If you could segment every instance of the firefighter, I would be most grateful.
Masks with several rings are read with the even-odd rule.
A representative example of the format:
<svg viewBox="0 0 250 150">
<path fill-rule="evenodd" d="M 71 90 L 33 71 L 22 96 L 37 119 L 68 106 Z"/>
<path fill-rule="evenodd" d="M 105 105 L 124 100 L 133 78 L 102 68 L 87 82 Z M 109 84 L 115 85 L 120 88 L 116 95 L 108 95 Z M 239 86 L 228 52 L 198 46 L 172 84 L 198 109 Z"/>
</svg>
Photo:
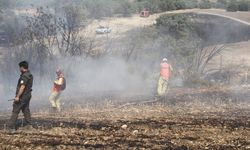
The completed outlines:
<svg viewBox="0 0 250 150">
<path fill-rule="evenodd" d="M 160 96 L 165 96 L 167 92 L 168 88 L 169 80 L 171 73 L 172 70 L 173 72 L 173 68 L 172 67 L 168 62 L 167 58 L 163 58 L 163 59 L 160 65 L 160 76 L 159 78 L 157 91 L 158 95 L 158 96 L 162 97 Z"/>
<path fill-rule="evenodd" d="M 66 85 L 65 80 L 63 73 L 61 69 L 57 69 L 56 74 L 57 76 L 55 81 L 54 82 L 54 83 L 51 95 L 50 94 L 49 100 L 52 106 L 53 111 L 56 112 L 56 111 L 59 112 L 61 111 L 60 97 L 61 93 L 65 88 Z"/>
<path fill-rule="evenodd" d="M 30 73 L 29 68 L 28 62 L 24 61 L 23 61 L 19 63 L 19 66 L 21 74 L 17 84 L 16 95 L 14 99 L 13 108 L 12 114 L 10 119 L 9 126 L 12 132 L 15 132 L 16 128 L 16 122 L 19 114 L 21 109 L 24 115 L 24 119 L 27 126 L 31 128 L 31 115 L 29 107 L 30 102 L 31 98 L 32 89 L 33 83 L 33 75 Z"/>
</svg>

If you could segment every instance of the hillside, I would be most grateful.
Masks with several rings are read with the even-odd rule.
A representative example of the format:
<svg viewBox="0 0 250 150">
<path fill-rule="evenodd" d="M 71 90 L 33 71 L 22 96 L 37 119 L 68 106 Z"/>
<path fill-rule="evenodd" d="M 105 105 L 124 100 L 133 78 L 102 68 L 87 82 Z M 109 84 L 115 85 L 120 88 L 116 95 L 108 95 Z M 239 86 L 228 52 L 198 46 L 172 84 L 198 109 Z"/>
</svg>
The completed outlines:
<svg viewBox="0 0 250 150">
<path fill-rule="evenodd" d="M 181 10 L 166 12 L 164 13 L 154 14 L 147 18 L 142 18 L 137 15 L 133 15 L 132 17 L 122 18 L 117 17 L 107 18 L 103 20 L 95 20 L 90 24 L 87 27 L 84 31 L 87 35 L 98 39 L 102 41 L 103 39 L 103 45 L 107 39 L 107 35 L 95 35 L 95 29 L 99 26 L 107 26 L 112 28 L 112 32 L 108 36 L 109 39 L 118 39 L 124 37 L 128 31 L 137 28 L 141 28 L 145 26 L 149 26 L 153 25 L 155 21 L 159 16 L 163 14 L 182 13 L 189 13 L 191 12 L 199 14 L 206 14 L 224 18 L 231 20 L 244 25 L 250 26 L 250 12 L 228 12 L 224 10 L 218 9 L 192 9 L 188 10 Z M 250 65 L 250 50 L 249 52 L 250 45 L 250 41 L 241 41 L 243 42 L 225 44 L 225 50 L 221 53 L 223 56 L 223 65 L 226 66 L 229 64 L 234 64 L 236 65 L 244 63 L 246 65 Z M 219 57 L 218 57 L 213 61 L 212 66 L 219 66 L 220 62 Z"/>
</svg>

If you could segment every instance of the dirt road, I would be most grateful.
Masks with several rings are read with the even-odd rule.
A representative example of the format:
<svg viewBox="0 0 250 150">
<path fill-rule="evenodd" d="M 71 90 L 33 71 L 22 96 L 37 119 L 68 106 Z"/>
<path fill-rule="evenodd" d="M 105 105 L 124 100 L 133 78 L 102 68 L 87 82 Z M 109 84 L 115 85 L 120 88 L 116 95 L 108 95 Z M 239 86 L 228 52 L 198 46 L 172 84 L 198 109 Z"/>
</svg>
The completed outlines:
<svg viewBox="0 0 250 150">
<path fill-rule="evenodd" d="M 162 13 L 154 14 L 147 18 L 142 18 L 138 15 L 134 15 L 130 17 L 123 18 L 115 17 L 108 18 L 101 20 L 95 20 L 90 24 L 87 27 L 85 31 L 92 34 L 93 37 L 95 34 L 95 30 L 98 26 L 102 25 L 103 26 L 108 26 L 112 29 L 112 33 L 108 36 L 114 38 L 121 37 L 125 34 L 124 33 L 132 29 L 145 26 L 153 25 L 154 22 L 160 15 L 165 14 L 187 13 L 194 12 L 192 13 L 203 14 L 212 15 L 229 19 L 248 25 L 250 25 L 250 12 L 226 12 L 225 10 L 217 9 L 186 9 L 188 10 L 183 10 L 171 11 Z"/>
</svg>

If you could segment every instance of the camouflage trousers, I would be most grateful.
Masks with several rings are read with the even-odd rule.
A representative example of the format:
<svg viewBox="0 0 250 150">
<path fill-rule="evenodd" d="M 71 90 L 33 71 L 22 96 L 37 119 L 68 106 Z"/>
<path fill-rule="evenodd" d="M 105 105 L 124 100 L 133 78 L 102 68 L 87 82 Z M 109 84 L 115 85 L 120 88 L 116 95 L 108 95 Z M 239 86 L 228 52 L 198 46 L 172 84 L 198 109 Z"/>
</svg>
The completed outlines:
<svg viewBox="0 0 250 150">
<path fill-rule="evenodd" d="M 19 102 L 14 102 L 13 105 L 13 109 L 11 117 L 9 123 L 9 127 L 13 129 L 17 128 L 16 127 L 16 122 L 18 118 L 18 116 L 21 110 L 22 110 L 22 111 L 24 115 L 24 120 L 27 125 L 30 125 L 31 121 L 31 115 L 29 107 L 31 96 L 25 99 L 21 99 L 21 101 Z"/>
</svg>

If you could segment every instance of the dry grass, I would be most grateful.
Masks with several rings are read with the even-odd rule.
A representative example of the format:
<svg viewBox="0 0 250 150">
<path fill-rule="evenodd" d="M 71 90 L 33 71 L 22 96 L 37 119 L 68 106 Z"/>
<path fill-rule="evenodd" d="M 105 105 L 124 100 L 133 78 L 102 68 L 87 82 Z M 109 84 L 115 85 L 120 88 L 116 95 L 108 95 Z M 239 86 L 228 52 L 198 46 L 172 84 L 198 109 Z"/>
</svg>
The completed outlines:
<svg viewBox="0 0 250 150">
<path fill-rule="evenodd" d="M 188 103 L 177 106 L 169 106 L 161 104 L 131 106 L 115 111 L 109 111 L 110 106 L 106 106 L 102 109 L 85 107 L 74 108 L 70 113 L 65 113 L 51 117 L 46 114 L 35 114 L 36 125 L 33 125 L 38 129 L 28 130 L 20 130 L 13 135 L 1 130 L 0 133 L 1 144 L 0 148 L 5 149 L 55 149 L 86 149 L 132 149 L 136 148 L 143 149 L 229 149 L 245 149 L 250 148 L 249 136 L 250 132 L 249 119 L 249 106 L 243 104 L 239 105 L 217 105 L 205 106 L 203 103 Z M 248 116 L 243 114 L 248 112 Z M 232 114 L 238 114 L 235 116 Z"/>
</svg>

